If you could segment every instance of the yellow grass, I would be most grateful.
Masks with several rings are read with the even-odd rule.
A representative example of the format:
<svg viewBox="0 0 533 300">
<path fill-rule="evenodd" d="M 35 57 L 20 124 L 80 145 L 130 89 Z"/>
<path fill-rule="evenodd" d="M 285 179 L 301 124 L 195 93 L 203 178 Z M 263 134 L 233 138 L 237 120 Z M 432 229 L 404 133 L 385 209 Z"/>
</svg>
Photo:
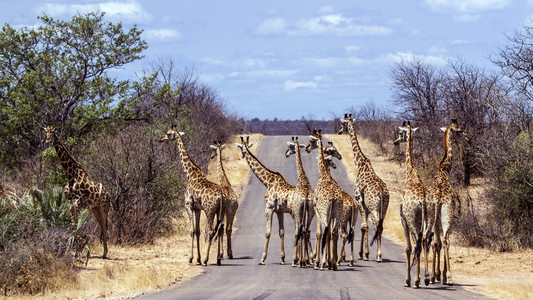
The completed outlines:
<svg viewBox="0 0 533 300">
<path fill-rule="evenodd" d="M 71 280 L 62 278 L 55 284 L 56 288 L 52 292 L 47 291 L 43 294 L 37 295 L 38 298 L 50 299 L 99 298 L 128 298 L 140 295 L 144 293 L 168 287 L 187 280 L 204 272 L 203 268 L 193 265 L 188 265 L 188 256 L 190 244 L 188 217 L 175 220 L 173 226 L 177 234 L 156 240 L 153 245 L 129 246 L 113 245 L 109 247 L 109 259 L 91 258 L 88 263 L 87 267 L 83 267 Z M 233 143 L 240 142 L 240 137 L 235 137 L 226 147 L 223 151 L 224 166 L 228 177 L 238 196 L 249 179 L 249 168 L 240 151 Z M 211 160 L 207 176 L 216 182 L 214 174 L 216 170 L 215 160 Z M 209 265 L 216 261 L 216 243 L 211 248 Z M 261 134 L 253 134 L 249 140 L 254 143 L 254 149 L 258 146 Z M 101 245 L 96 245 L 92 247 L 93 256 L 102 253 Z M 206 242 L 201 237 L 201 252 L 203 256 L 206 249 Z M 17 299 L 36 298 L 30 296 L 18 296 L 13 298 Z M 202 223 L 205 224 L 205 217 L 202 213 Z M 234 226 L 234 232 L 238 229 Z"/>
</svg>

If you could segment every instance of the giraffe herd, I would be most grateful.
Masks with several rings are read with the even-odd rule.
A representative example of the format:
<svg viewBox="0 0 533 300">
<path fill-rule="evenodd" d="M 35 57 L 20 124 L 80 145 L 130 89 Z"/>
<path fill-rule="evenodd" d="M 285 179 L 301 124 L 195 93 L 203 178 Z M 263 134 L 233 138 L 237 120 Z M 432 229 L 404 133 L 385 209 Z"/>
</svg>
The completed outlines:
<svg viewBox="0 0 533 300">
<path fill-rule="evenodd" d="M 343 159 L 331 141 L 325 146 L 321 130 L 313 130 L 307 145 L 300 144 L 297 137 L 287 141 L 286 158 L 295 155 L 298 180 L 296 186 L 289 184 L 281 174 L 268 168 L 249 150 L 253 145 L 248 138 L 241 137 L 241 142 L 236 144 L 253 173 L 266 188 L 264 199 L 266 218 L 264 250 L 259 264 L 264 265 L 267 258 L 273 215 L 277 215 L 281 248 L 280 264 L 285 264 L 284 234 L 284 214 L 290 214 L 295 227 L 295 248 L 292 266 L 303 268 L 313 265 L 315 269 L 324 270 L 327 264 L 329 269 L 336 270 L 338 265 L 346 259 L 346 241 L 351 244 L 350 266 L 354 265 L 353 243 L 357 216 L 361 215 L 361 240 L 358 259 L 369 260 L 368 221 L 369 216 L 375 232 L 372 242 L 377 241 L 376 262 L 382 262 L 381 239 L 390 196 L 386 185 L 375 172 L 370 161 L 363 153 L 358 141 L 352 116 L 345 113 L 338 135 L 348 131 L 353 151 L 353 161 L 357 170 L 354 185 L 354 197 L 342 189 L 331 175 L 330 168 L 337 168 L 332 158 Z M 416 264 L 414 288 L 420 288 L 420 253 L 425 252 L 425 284 L 439 282 L 441 277 L 440 262 L 440 251 L 444 252 L 442 276 L 442 284 L 452 285 L 449 253 L 451 229 L 456 202 L 449 178 L 452 159 L 452 135 L 459 135 L 468 140 L 468 136 L 453 118 L 451 125 L 444 128 L 444 153 L 432 186 L 425 188 L 413 163 L 413 136 L 417 129 L 411 127 L 410 122 L 403 122 L 394 145 L 407 142 L 406 159 L 406 180 L 400 201 L 400 215 L 406 238 L 407 275 L 404 286 L 411 286 L 410 268 Z M 191 160 L 181 136 L 182 132 L 171 126 L 160 139 L 160 142 L 176 141 L 182 168 L 188 179 L 184 197 L 190 225 L 190 249 L 188 260 L 192 264 L 196 251 L 196 264 L 207 265 L 211 245 L 214 238 L 217 243 L 217 265 L 221 264 L 224 252 L 223 247 L 224 225 L 227 241 L 227 258 L 234 258 L 231 243 L 233 221 L 239 206 L 237 197 L 227 177 L 223 166 L 222 151 L 225 146 L 216 140 L 211 146 L 212 158 L 216 159 L 218 183 L 208 180 L 200 167 Z M 103 258 L 107 256 L 108 225 L 107 220 L 110 208 L 110 195 L 101 183 L 91 180 L 80 164 L 71 156 L 57 136 L 53 126 L 46 126 L 47 143 L 52 143 L 68 178 L 68 183 L 64 190 L 66 197 L 72 204 L 74 217 L 82 209 L 89 209 L 95 217 L 101 229 L 104 249 Z M 317 148 L 319 179 L 313 190 L 302 164 L 300 148 L 310 153 Z M 203 209 L 207 222 L 208 243 L 203 262 L 200 251 L 200 216 Z M 311 245 L 311 224 L 316 215 L 316 234 L 315 247 Z M 430 247 L 433 253 L 431 277 L 428 270 L 428 260 Z M 337 247 L 339 235 L 341 239 L 340 254 Z"/>
</svg>

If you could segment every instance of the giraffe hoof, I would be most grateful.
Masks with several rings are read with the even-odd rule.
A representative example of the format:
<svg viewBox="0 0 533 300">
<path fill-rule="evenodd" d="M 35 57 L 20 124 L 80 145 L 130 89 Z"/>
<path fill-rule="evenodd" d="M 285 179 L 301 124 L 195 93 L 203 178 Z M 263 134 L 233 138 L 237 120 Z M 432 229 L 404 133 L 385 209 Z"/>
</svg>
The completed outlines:
<svg viewBox="0 0 533 300">
<path fill-rule="evenodd" d="M 258 264 L 261 265 L 265 265 L 265 263 L 266 262 L 262 261 Z"/>
<path fill-rule="evenodd" d="M 405 281 L 407 282 L 404 283 L 404 287 L 410 287 L 410 282 Z"/>
<path fill-rule="evenodd" d="M 221 260 L 219 259 L 217 259 L 217 266 L 220 266 L 221 264 Z"/>
<path fill-rule="evenodd" d="M 426 286 L 428 286 L 430 282 L 430 279 L 428 278 L 426 278 L 424 282 Z"/>
<path fill-rule="evenodd" d="M 280 262 L 281 265 L 285 265 L 286 263 L 283 261 Z"/>
<path fill-rule="evenodd" d="M 414 287 L 415 289 L 419 289 L 420 287 L 420 281 L 415 281 Z"/>
</svg>

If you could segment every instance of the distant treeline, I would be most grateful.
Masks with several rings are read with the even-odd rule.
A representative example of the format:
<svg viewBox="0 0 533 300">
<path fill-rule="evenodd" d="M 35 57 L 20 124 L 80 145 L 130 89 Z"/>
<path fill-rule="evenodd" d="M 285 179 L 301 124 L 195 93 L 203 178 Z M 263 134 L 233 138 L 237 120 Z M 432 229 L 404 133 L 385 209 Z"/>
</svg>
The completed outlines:
<svg viewBox="0 0 533 300">
<path fill-rule="evenodd" d="M 331 133 L 338 129 L 339 120 L 315 120 L 303 118 L 299 120 L 280 120 L 276 118 L 272 120 L 261 120 L 255 117 L 254 119 L 245 121 L 244 133 L 260 133 L 266 135 L 308 135 L 315 129 L 322 129 L 324 132 Z"/>
</svg>

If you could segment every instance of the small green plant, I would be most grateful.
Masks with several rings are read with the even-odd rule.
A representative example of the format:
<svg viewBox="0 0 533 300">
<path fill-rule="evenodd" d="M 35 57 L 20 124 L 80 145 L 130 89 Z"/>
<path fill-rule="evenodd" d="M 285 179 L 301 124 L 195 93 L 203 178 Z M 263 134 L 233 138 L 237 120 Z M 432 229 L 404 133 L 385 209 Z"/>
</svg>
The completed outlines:
<svg viewBox="0 0 533 300">
<path fill-rule="evenodd" d="M 35 189 L 31 191 L 34 208 L 38 209 L 41 213 L 48 226 L 65 226 L 70 223 L 71 215 L 69 206 L 66 197 L 61 188 L 55 187 L 45 191 Z"/>
<path fill-rule="evenodd" d="M 88 235 L 80 231 L 81 227 L 83 226 L 90 214 L 90 212 L 88 209 L 84 209 L 79 215 L 76 225 L 76 228 L 71 236 L 69 237 L 66 252 L 67 255 L 71 250 L 75 250 L 76 256 L 80 258 L 84 264 L 86 266 L 90 257 L 91 251 L 88 245 Z M 81 256 L 78 256 L 78 253 L 81 253 Z"/>
</svg>

